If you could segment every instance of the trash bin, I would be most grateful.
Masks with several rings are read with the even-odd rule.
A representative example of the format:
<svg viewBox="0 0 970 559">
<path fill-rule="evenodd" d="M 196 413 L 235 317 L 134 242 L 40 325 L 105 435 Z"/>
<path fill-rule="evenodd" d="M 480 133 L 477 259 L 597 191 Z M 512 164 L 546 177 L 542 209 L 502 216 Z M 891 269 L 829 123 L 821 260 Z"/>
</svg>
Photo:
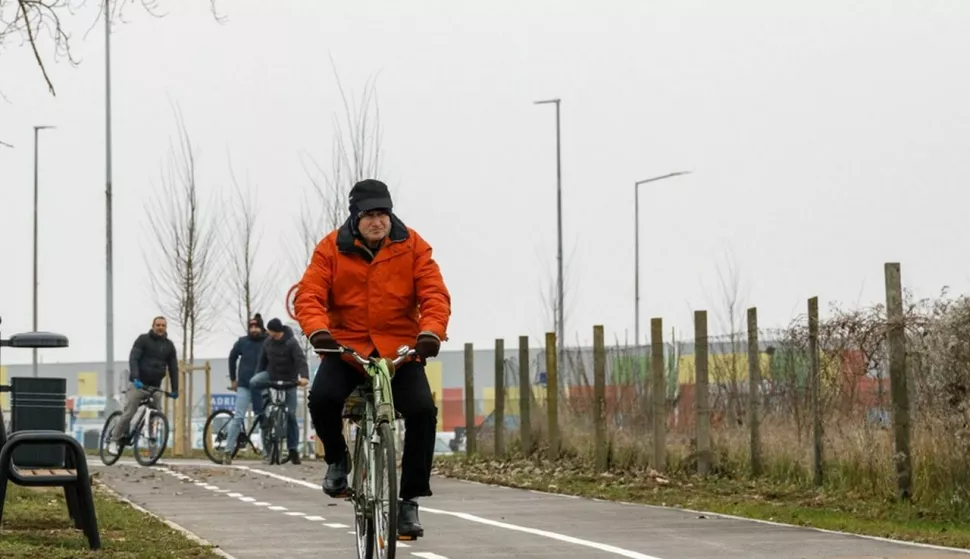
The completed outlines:
<svg viewBox="0 0 970 559">
<path fill-rule="evenodd" d="M 92 450 L 96 451 L 99 450 L 100 441 L 100 437 L 101 433 L 97 430 L 88 430 L 83 432 L 83 445 L 86 450 Z"/>
<path fill-rule="evenodd" d="M 64 433 L 66 429 L 66 378 L 53 378 L 13 377 L 11 381 L 11 432 L 27 430 L 52 430 Z M 14 464 L 20 467 L 38 467 L 63 468 L 65 461 L 65 450 L 63 444 L 32 444 L 21 446 L 14 451 L 13 458 Z"/>
</svg>

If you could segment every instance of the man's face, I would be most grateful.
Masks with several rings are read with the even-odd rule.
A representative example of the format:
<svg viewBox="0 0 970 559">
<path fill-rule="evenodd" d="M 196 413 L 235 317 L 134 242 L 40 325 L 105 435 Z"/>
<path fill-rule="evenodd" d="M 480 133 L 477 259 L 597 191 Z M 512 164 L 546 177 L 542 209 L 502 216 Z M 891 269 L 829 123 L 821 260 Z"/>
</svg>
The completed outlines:
<svg viewBox="0 0 970 559">
<path fill-rule="evenodd" d="M 284 334 L 281 332 L 268 331 L 269 336 L 274 340 L 278 341 L 282 339 Z"/>
<path fill-rule="evenodd" d="M 254 321 L 249 323 L 248 330 L 250 336 L 254 337 L 258 337 L 260 333 L 260 329 L 257 323 Z"/>
<path fill-rule="evenodd" d="M 167 332 L 167 323 L 165 319 L 161 318 L 156 318 L 152 325 L 152 329 L 153 333 L 159 336 L 164 336 Z"/>
<path fill-rule="evenodd" d="M 363 212 L 358 227 L 362 237 L 369 243 L 376 243 L 382 240 L 389 234 L 390 228 L 390 216 L 388 210 L 378 209 Z"/>
</svg>

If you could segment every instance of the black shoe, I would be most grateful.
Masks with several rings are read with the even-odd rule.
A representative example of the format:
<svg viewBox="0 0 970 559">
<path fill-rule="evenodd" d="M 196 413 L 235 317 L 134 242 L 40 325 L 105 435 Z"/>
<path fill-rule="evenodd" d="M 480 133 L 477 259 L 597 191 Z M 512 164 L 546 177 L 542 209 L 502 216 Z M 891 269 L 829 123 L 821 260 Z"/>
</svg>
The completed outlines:
<svg viewBox="0 0 970 559">
<path fill-rule="evenodd" d="M 398 536 L 402 539 L 415 539 L 424 535 L 424 530 L 420 523 L 418 515 L 418 503 L 411 500 L 400 500 L 397 520 L 398 528 Z"/>
<path fill-rule="evenodd" d="M 301 461 L 299 453 L 297 450 L 290 450 L 288 456 L 290 463 L 294 465 L 300 465 Z"/>
<path fill-rule="evenodd" d="M 338 498 L 346 496 L 348 492 L 348 456 L 344 454 L 341 459 L 334 463 L 329 465 L 328 469 L 323 482 L 323 489 L 324 493 L 333 498 Z"/>
</svg>

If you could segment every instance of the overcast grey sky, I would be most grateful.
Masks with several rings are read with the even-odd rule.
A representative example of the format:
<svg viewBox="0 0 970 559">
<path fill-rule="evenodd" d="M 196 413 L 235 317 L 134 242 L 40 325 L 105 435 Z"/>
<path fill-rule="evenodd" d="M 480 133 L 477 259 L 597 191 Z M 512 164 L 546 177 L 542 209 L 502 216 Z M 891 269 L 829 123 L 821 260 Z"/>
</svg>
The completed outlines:
<svg viewBox="0 0 970 559">
<path fill-rule="evenodd" d="M 331 114 L 342 109 L 328 58 L 332 55 L 346 88 L 357 93 L 376 72 L 384 141 L 384 180 L 397 188 L 396 211 L 432 244 L 454 301 L 448 350 L 528 333 L 535 339 L 550 327 L 540 293 L 555 276 L 555 119 L 553 106 L 533 106 L 534 100 L 561 96 L 568 339 L 589 341 L 593 324 L 604 324 L 609 341 L 633 335 L 633 182 L 684 168 L 694 173 L 644 187 L 641 193 L 641 332 L 649 336 L 649 317 L 660 316 L 687 337 L 692 327 L 691 309 L 718 307 L 716 264 L 732 253 L 748 304 L 758 305 L 762 326 L 781 325 L 803 310 L 808 296 L 853 304 L 883 301 L 883 262 L 901 261 L 905 286 L 930 296 L 946 283 L 962 293 L 970 280 L 970 237 L 965 228 L 970 174 L 970 79 L 965 68 L 970 45 L 970 4 L 958 1 L 627 1 L 354 2 L 219 0 L 226 24 L 215 23 L 206 2 L 161 1 L 169 16 L 153 20 L 135 4 L 112 35 L 114 140 L 116 357 L 123 358 L 157 312 L 141 252 L 152 245 L 143 207 L 157 181 L 175 125 L 168 99 L 179 102 L 197 152 L 202 192 L 228 189 L 227 148 L 240 172 L 260 187 L 264 264 L 285 267 L 271 308 L 261 309 L 264 317 L 282 316 L 284 292 L 295 280 L 281 239 L 296 234 L 301 191 L 310 188 L 299 155 L 307 152 L 326 166 L 331 144 Z M 0 139 L 17 147 L 0 149 L 0 314 L 6 335 L 31 327 L 32 125 L 51 124 L 59 129 L 41 132 L 40 329 L 67 333 L 71 348 L 41 353 L 45 361 L 100 360 L 104 355 L 104 41 L 100 26 L 84 37 L 95 13 L 89 7 L 69 20 L 81 66 L 50 65 L 58 96 L 50 97 L 28 49 L 10 41 L 0 57 Z M 240 331 L 228 307 L 221 325 L 197 345 L 199 357 L 223 357 Z M 30 362 L 30 352 L 7 352 L 3 362 Z"/>
</svg>

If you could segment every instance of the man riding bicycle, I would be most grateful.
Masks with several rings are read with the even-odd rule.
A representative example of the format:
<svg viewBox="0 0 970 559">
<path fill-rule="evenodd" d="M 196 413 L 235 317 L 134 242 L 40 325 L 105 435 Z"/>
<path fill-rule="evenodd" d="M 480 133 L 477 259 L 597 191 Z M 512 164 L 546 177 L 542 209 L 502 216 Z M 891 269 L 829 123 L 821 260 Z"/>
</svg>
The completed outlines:
<svg viewBox="0 0 970 559">
<path fill-rule="evenodd" d="M 308 385 L 308 363 L 303 350 L 290 327 L 285 325 L 277 318 L 273 318 L 266 324 L 268 337 L 264 343 L 258 359 L 257 368 L 258 372 L 250 379 L 250 387 L 253 398 L 265 399 L 271 383 L 276 381 L 293 382 L 300 386 Z M 297 390 L 295 386 L 285 389 L 285 405 L 287 409 L 287 435 L 288 461 L 295 465 L 300 465 L 299 446 L 299 430 L 296 417 L 297 403 Z M 269 462 L 269 454 L 264 457 L 264 462 Z"/>
<path fill-rule="evenodd" d="M 250 382 L 257 371 L 258 363 L 264 343 L 268 337 L 260 314 L 256 313 L 248 323 L 248 334 L 239 338 L 232 347 L 229 356 L 229 373 L 231 384 L 231 389 L 237 393 L 235 412 L 228 429 L 227 440 L 230 446 L 228 451 L 224 458 L 224 464 L 231 464 L 232 450 L 244 425 L 245 415 L 251 405 L 255 416 L 260 422 L 264 449 L 267 448 L 265 434 L 265 430 L 268 424 L 263 415 L 263 403 L 261 397 L 253 398 L 250 386 Z"/>
<path fill-rule="evenodd" d="M 315 349 L 335 350 L 342 344 L 365 356 L 395 357 L 398 346 L 412 344 L 421 359 L 400 364 L 391 380 L 394 405 L 404 418 L 405 430 L 397 530 L 401 536 L 423 537 L 416 498 L 431 496 L 430 480 L 436 435 L 437 410 L 424 367 L 425 359 L 437 356 L 442 340 L 447 340 L 446 332 L 451 312 L 450 296 L 428 243 L 392 213 L 392 202 L 386 184 L 370 178 L 357 183 L 349 193 L 350 215 L 344 224 L 320 241 L 300 282 L 294 302 L 295 316 Z M 315 431 L 323 444 L 328 470 L 323 481 L 323 492 L 334 498 L 345 496 L 348 488 L 349 457 L 341 420 L 345 400 L 365 378 L 363 369 L 350 355 L 324 354 L 307 400 Z"/>
<path fill-rule="evenodd" d="M 113 455 L 119 453 L 118 442 L 128 431 L 130 423 L 143 399 L 151 397 L 156 406 L 160 405 L 160 394 L 145 390 L 145 386 L 159 388 L 165 377 L 167 367 L 171 385 L 171 398 L 178 398 L 178 368 L 177 350 L 167 334 L 167 322 L 164 317 L 158 316 L 153 319 L 151 330 L 138 336 L 132 346 L 129 357 L 129 378 L 132 387 L 129 391 L 124 410 L 117 423 L 108 446 L 108 452 Z"/>
</svg>

